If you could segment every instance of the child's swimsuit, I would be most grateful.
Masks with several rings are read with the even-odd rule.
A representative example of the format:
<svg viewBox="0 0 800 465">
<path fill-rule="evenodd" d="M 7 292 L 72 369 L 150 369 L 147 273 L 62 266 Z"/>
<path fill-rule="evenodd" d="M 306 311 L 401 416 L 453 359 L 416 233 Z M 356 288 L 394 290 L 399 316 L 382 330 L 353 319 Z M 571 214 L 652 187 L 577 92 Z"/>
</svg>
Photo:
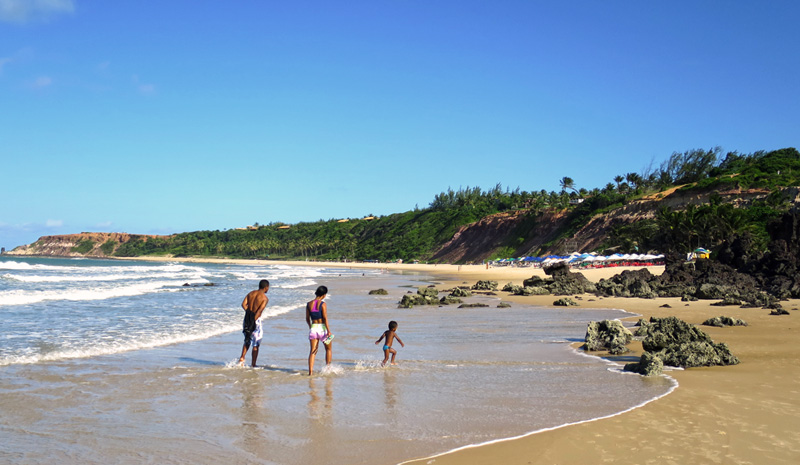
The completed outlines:
<svg viewBox="0 0 800 465">
<path fill-rule="evenodd" d="M 384 351 L 388 350 L 389 348 L 390 350 L 390 346 L 386 345 L 384 345 L 383 348 Z"/>
</svg>

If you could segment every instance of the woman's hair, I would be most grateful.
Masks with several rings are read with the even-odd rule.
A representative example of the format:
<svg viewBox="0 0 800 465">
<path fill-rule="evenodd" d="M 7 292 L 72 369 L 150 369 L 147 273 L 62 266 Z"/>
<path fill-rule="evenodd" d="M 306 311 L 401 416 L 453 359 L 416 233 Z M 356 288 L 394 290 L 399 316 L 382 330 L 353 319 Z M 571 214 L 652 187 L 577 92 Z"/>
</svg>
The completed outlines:
<svg viewBox="0 0 800 465">
<path fill-rule="evenodd" d="M 388 325 L 388 328 L 391 330 L 393 330 L 397 328 L 398 324 L 396 321 L 390 321 Z"/>
<path fill-rule="evenodd" d="M 320 297 L 326 295 L 328 292 L 328 288 L 325 286 L 319 286 L 315 292 L 315 296 Z"/>
</svg>

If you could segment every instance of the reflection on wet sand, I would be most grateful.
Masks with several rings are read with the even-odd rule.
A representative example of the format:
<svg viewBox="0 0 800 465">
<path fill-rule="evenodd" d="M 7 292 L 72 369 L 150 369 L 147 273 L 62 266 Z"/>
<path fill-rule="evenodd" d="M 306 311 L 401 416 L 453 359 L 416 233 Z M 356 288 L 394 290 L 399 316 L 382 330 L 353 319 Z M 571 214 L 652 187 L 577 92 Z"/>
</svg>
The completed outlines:
<svg viewBox="0 0 800 465">
<path fill-rule="evenodd" d="M 247 370 L 238 382 L 242 397 L 241 416 L 241 434 L 244 450 L 256 457 L 263 457 L 267 449 L 263 429 L 268 419 L 265 395 L 266 388 L 259 380 L 258 370 Z"/>
<path fill-rule="evenodd" d="M 331 458 L 330 453 L 331 445 L 335 443 L 337 432 L 334 424 L 333 379 L 329 377 L 320 378 L 310 377 L 308 381 L 308 392 L 309 396 L 308 405 L 307 430 L 305 436 L 307 446 L 303 447 L 300 454 L 303 463 L 325 462 Z"/>
<path fill-rule="evenodd" d="M 387 369 L 384 373 L 383 381 L 385 398 L 386 412 L 390 419 L 393 415 L 393 414 L 397 412 L 397 388 L 396 381 L 397 383 L 396 375 L 393 370 Z"/>
<path fill-rule="evenodd" d="M 333 402 L 333 391 L 332 387 L 333 379 L 330 377 L 326 377 L 322 380 L 317 378 L 309 377 L 309 400 L 308 404 L 310 425 L 324 425 L 328 425 L 332 422 Z M 323 403 L 318 392 L 320 382 L 324 383 L 324 401 Z"/>
</svg>

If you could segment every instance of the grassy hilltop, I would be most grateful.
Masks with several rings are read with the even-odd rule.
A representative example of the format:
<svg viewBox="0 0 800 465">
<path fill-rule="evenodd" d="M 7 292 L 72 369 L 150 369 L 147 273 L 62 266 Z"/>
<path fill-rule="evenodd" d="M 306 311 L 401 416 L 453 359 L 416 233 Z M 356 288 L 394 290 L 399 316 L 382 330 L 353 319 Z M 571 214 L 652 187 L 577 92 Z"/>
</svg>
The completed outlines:
<svg viewBox="0 0 800 465">
<path fill-rule="evenodd" d="M 577 188 L 570 177 L 560 179 L 561 191 L 529 191 L 504 189 L 499 185 L 485 192 L 481 188 L 450 189 L 437 195 L 427 207 L 384 216 L 287 224 L 275 223 L 221 231 L 198 231 L 165 236 L 130 236 L 124 243 L 104 236 L 100 244 L 88 235 L 67 250 L 73 255 L 125 257 L 155 255 L 289 259 L 335 260 L 421 261 L 461 263 L 508 257 L 595 250 L 681 252 L 700 246 L 714 250 L 744 235 L 752 253 L 767 247 L 769 223 L 797 204 L 800 181 L 800 153 L 794 148 L 748 154 L 730 152 L 722 156 L 720 148 L 673 153 L 660 167 L 649 172 L 620 174 L 601 188 Z M 27 254 L 42 254 L 45 237 L 27 247 Z"/>
</svg>

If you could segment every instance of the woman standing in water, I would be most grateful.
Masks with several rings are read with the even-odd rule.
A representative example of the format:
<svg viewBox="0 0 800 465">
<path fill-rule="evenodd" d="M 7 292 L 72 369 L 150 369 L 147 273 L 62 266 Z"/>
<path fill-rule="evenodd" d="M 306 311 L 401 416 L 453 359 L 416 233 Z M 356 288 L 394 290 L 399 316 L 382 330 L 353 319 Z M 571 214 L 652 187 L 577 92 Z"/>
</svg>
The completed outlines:
<svg viewBox="0 0 800 465">
<path fill-rule="evenodd" d="M 309 376 L 313 375 L 313 370 L 315 358 L 320 341 L 322 341 L 326 351 L 325 355 L 326 365 L 330 365 L 332 358 L 332 343 L 333 335 L 330 329 L 327 314 L 327 304 L 323 301 L 327 294 L 328 290 L 326 286 L 319 286 L 315 292 L 315 299 L 307 303 L 306 308 L 306 321 L 309 326 L 310 353 L 308 358 Z"/>
</svg>

